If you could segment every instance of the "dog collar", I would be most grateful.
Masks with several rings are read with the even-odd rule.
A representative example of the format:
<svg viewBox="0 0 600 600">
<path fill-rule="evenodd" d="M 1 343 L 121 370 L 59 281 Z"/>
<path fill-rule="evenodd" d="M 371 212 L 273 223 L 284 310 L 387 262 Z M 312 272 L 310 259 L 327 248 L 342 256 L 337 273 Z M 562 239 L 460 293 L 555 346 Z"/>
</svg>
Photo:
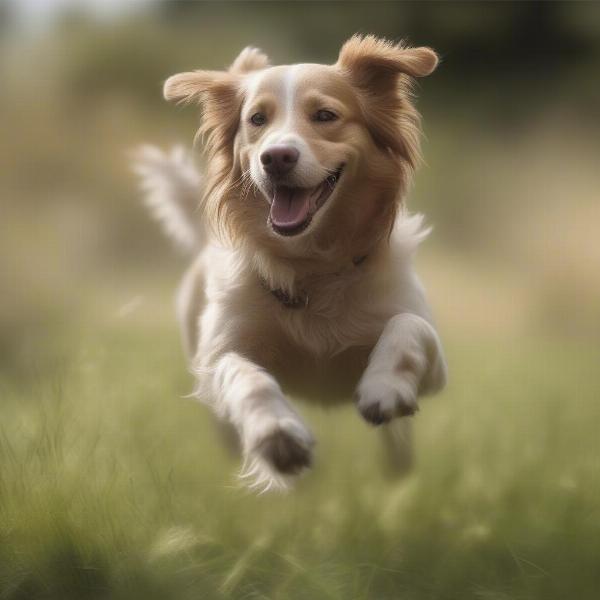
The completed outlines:
<svg viewBox="0 0 600 600">
<path fill-rule="evenodd" d="M 272 289 L 268 286 L 267 282 L 261 277 L 260 280 L 262 286 L 283 306 L 290 309 L 297 309 L 306 308 L 309 303 L 309 297 L 307 291 L 301 290 L 297 295 L 292 295 L 280 288 Z M 354 267 L 358 266 L 364 262 L 368 255 L 363 255 L 352 259 L 352 263 Z M 339 273 L 334 273 L 334 275 L 338 275 Z"/>
<path fill-rule="evenodd" d="M 283 290 L 279 288 L 277 289 L 270 289 L 269 291 L 285 308 L 294 309 L 304 308 L 308 306 L 309 299 L 307 293 L 303 291 L 299 295 L 292 296 Z"/>
</svg>

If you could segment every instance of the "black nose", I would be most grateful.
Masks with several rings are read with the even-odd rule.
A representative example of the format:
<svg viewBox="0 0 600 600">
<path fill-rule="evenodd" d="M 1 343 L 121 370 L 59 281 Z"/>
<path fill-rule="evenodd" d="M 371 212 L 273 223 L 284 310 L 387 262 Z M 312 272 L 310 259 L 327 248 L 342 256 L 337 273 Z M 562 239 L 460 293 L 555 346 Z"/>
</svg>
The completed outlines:
<svg viewBox="0 0 600 600">
<path fill-rule="evenodd" d="M 286 174 L 297 164 L 300 152 L 292 146 L 280 145 L 272 145 L 260 155 L 260 160 L 266 173 L 270 175 L 279 176 Z"/>
</svg>

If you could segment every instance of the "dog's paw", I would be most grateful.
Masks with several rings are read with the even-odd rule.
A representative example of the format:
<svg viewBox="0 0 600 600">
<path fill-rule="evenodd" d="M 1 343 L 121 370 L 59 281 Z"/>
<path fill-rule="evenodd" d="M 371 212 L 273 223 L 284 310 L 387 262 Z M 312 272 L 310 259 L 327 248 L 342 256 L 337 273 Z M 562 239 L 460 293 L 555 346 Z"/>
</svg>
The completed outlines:
<svg viewBox="0 0 600 600">
<path fill-rule="evenodd" d="M 311 467 L 312 457 L 311 447 L 299 438 L 282 429 L 278 429 L 263 440 L 257 450 L 263 458 L 276 469 L 279 473 L 287 475 L 295 475 L 305 468 Z"/>
<path fill-rule="evenodd" d="M 312 463 L 312 449 L 314 445 L 314 437 L 302 422 L 295 418 L 287 417 L 280 419 L 275 419 L 254 438 L 249 449 L 250 453 L 263 461 L 278 474 L 285 475 L 296 475 L 306 468 L 310 467 Z"/>
<path fill-rule="evenodd" d="M 418 409 L 416 388 L 412 382 L 399 376 L 377 376 L 373 375 L 362 379 L 359 385 L 355 396 L 358 410 L 366 421 L 374 425 L 379 425 L 389 422 L 393 417 L 412 416 Z"/>
</svg>

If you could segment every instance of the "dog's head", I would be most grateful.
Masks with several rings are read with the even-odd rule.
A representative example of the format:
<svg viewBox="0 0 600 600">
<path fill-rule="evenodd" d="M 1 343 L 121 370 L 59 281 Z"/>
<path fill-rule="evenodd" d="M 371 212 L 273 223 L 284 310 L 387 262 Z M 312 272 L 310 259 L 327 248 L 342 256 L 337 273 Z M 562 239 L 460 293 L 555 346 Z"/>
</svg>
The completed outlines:
<svg viewBox="0 0 600 600">
<path fill-rule="evenodd" d="M 419 116 L 410 100 L 412 79 L 430 74 L 439 62 L 436 55 L 430 48 L 411 48 L 369 36 L 355 36 L 343 45 L 335 65 L 301 64 L 286 66 L 270 66 L 267 57 L 256 49 L 246 48 L 227 71 L 198 71 L 174 75 L 165 82 L 164 93 L 168 100 L 200 103 L 203 119 L 200 132 L 205 138 L 208 172 L 205 207 L 219 230 L 224 226 L 236 238 L 246 236 L 290 255 L 305 255 L 313 250 L 340 246 L 367 245 L 372 238 L 387 235 L 397 207 L 419 157 Z"/>
</svg>

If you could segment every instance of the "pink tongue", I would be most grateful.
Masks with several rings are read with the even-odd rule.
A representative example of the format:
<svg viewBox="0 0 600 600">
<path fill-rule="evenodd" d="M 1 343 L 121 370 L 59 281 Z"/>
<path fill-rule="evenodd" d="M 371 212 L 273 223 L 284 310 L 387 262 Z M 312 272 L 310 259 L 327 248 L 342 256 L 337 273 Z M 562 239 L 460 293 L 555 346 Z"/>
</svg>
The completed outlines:
<svg viewBox="0 0 600 600">
<path fill-rule="evenodd" d="M 310 203 L 310 190 L 297 188 L 277 187 L 275 191 L 271 206 L 270 215 L 271 221 L 276 227 L 292 229 L 302 224 L 309 217 Z"/>
</svg>

